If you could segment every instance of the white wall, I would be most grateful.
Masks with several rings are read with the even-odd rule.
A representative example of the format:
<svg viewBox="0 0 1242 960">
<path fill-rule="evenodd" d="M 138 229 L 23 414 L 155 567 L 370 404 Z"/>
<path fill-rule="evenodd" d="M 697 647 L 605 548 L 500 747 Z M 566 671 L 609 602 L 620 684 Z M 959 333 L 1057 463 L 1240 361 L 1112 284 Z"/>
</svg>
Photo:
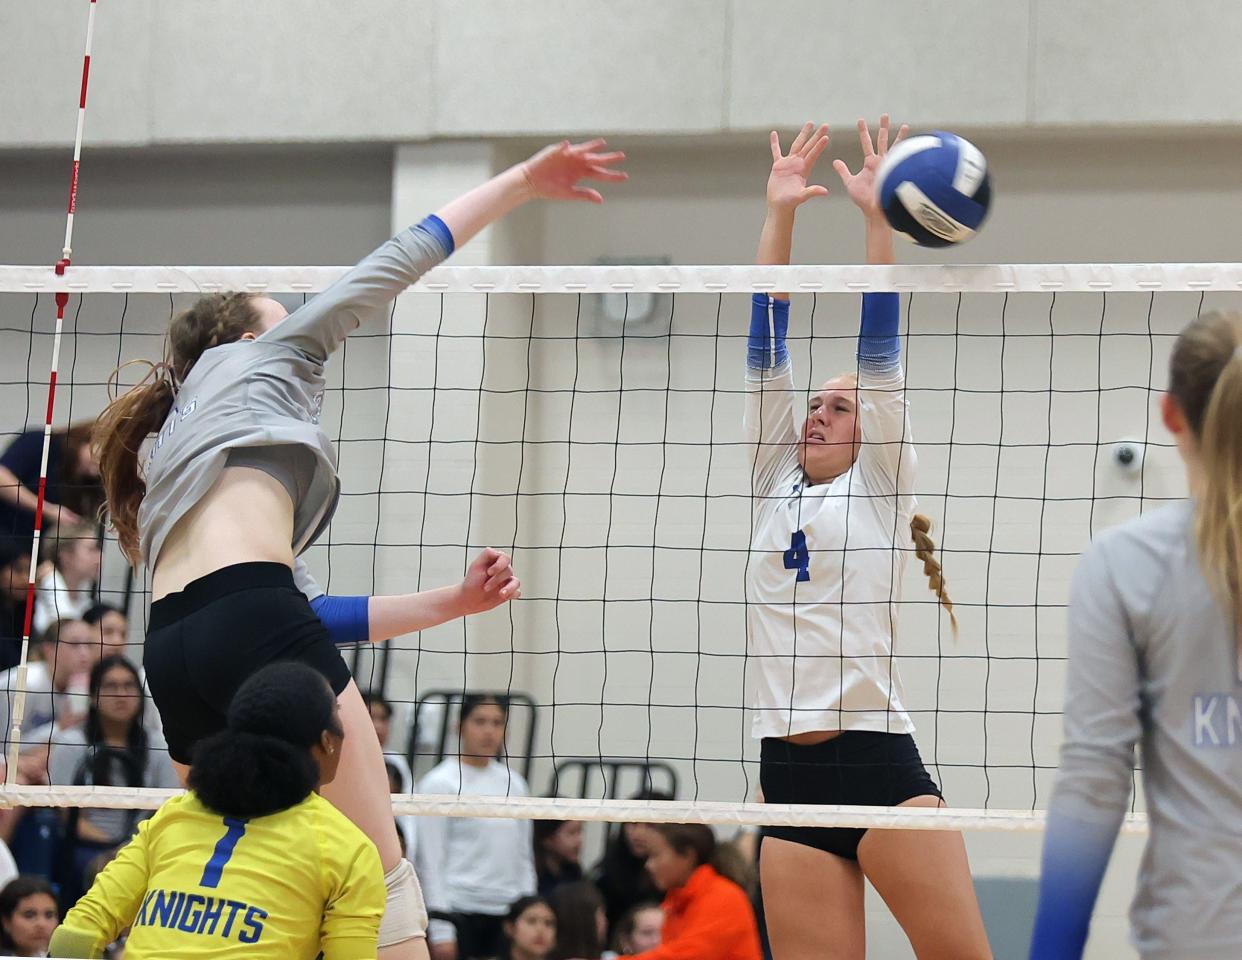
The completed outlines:
<svg viewBox="0 0 1242 960">
<path fill-rule="evenodd" d="M 94 151 L 85 155 L 79 182 L 79 215 L 75 220 L 74 262 L 80 265 L 114 263 L 340 263 L 352 261 L 388 236 L 392 161 L 390 149 L 342 146 L 326 148 L 170 151 Z M 60 150 L 0 153 L 0 263 L 51 263 L 58 259 L 63 240 L 70 157 Z"/>
<path fill-rule="evenodd" d="M 1242 25 L 1242 10 L 1225 0 L 1138 5 L 1112 0 L 1085 5 L 1067 0 L 964 0 L 934 5 L 908 0 L 864 5 L 804 0 L 715 0 L 580 2 L 576 0 L 438 0 L 434 2 L 278 0 L 128 0 L 98 5 L 87 142 L 116 145 L 254 142 L 400 141 L 426 138 L 586 132 L 682 134 L 764 130 L 771 122 L 799 123 L 808 112 L 837 123 L 885 109 L 920 118 L 920 124 L 986 127 L 1074 127 L 1091 133 L 1099 126 L 1194 128 L 1242 121 L 1232 43 Z M 73 135 L 87 5 L 11 0 L 0 7 L 0 148 L 65 144 Z"/>
</svg>

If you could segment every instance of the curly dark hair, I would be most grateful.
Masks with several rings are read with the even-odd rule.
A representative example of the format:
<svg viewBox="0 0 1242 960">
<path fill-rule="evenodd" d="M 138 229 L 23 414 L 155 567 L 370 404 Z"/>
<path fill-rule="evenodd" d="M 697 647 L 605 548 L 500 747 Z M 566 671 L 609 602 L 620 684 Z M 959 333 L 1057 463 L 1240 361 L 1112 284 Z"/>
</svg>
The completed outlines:
<svg viewBox="0 0 1242 960">
<path fill-rule="evenodd" d="M 306 798 L 319 784 L 319 768 L 311 752 L 325 731 L 343 737 L 343 728 L 332 710 L 336 699 L 324 675 L 304 664 L 290 661 L 270 664 L 251 676 L 238 690 L 229 706 L 227 728 L 196 744 L 188 784 L 208 808 L 225 815 L 241 818 L 259 817 L 292 807 Z"/>
</svg>

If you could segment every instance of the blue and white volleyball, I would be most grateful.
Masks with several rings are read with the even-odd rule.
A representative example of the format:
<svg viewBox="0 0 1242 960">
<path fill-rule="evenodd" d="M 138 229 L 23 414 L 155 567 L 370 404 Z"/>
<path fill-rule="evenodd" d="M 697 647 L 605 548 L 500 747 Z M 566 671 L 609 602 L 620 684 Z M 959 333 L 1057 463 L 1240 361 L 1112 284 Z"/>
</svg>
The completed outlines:
<svg viewBox="0 0 1242 960">
<path fill-rule="evenodd" d="M 964 138 L 944 132 L 909 137 L 895 145 L 887 154 L 877 173 L 876 189 L 882 209 L 893 228 L 922 246 L 939 247 L 960 243 L 973 237 L 987 216 L 991 199 L 991 186 L 985 158 L 980 150 Z"/>
</svg>

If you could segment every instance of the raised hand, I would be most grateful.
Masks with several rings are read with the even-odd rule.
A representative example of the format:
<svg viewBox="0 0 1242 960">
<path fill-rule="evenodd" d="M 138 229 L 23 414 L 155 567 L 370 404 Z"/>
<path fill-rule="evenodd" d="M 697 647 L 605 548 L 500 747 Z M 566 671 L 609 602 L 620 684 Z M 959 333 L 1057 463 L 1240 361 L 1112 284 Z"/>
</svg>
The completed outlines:
<svg viewBox="0 0 1242 960">
<path fill-rule="evenodd" d="M 803 203 L 814 197 L 827 195 L 829 191 L 825 186 L 807 184 L 816 162 L 829 144 L 829 128 L 825 123 L 817 128 L 808 120 L 795 138 L 787 155 L 782 152 L 779 134 L 775 131 L 770 132 L 770 141 L 773 163 L 767 186 L 767 202 L 770 209 L 790 213 Z"/>
<path fill-rule="evenodd" d="M 567 140 L 544 148 L 522 164 L 522 173 L 532 196 L 539 199 L 582 200 L 594 203 L 602 203 L 603 199 L 599 192 L 588 187 L 579 186 L 579 181 L 586 179 L 607 182 L 620 182 L 628 179 L 628 173 L 613 168 L 626 157 L 621 151 L 598 152 L 607 143 L 601 138 L 578 144 L 572 144 Z"/>
<path fill-rule="evenodd" d="M 876 189 L 876 173 L 890 147 L 900 141 L 908 132 L 908 125 L 902 124 L 890 145 L 890 120 L 888 114 L 882 114 L 874 144 L 866 121 L 860 118 L 857 125 L 863 153 L 863 165 L 857 173 L 851 173 L 847 164 L 841 159 L 835 160 L 833 165 L 840 177 L 850 199 L 870 219 L 881 215 Z"/>
<path fill-rule="evenodd" d="M 514 573 L 509 555 L 488 547 L 480 553 L 471 564 L 460 587 L 462 609 L 460 615 L 467 615 L 487 611 L 520 596 L 521 583 Z"/>
</svg>

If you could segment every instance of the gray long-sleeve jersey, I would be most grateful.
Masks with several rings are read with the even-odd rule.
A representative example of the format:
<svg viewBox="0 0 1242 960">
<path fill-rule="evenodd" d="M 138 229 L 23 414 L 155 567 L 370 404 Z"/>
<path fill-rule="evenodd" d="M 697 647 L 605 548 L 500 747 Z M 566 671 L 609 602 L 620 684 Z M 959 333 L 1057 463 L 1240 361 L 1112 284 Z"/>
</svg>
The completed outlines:
<svg viewBox="0 0 1242 960">
<path fill-rule="evenodd" d="M 382 245 L 342 278 L 257 339 L 226 344 L 205 351 L 182 384 L 169 415 L 150 448 L 144 468 L 147 489 L 139 515 L 142 556 L 153 568 L 168 532 L 212 487 L 233 451 L 246 450 L 246 465 L 262 466 L 262 457 L 270 458 L 275 476 L 291 480 L 295 489 L 293 545 L 295 555 L 316 539 L 332 518 L 339 495 L 335 454 L 328 436 L 318 427 L 324 388 L 324 363 L 348 334 L 363 324 L 381 324 L 391 300 L 451 252 L 437 233 L 418 224 Z"/>
<path fill-rule="evenodd" d="M 1128 803 L 1136 744 L 1141 742 L 1144 784 L 1151 827 L 1130 916 L 1135 943 L 1145 958 L 1242 957 L 1242 692 L 1237 629 L 1203 577 L 1194 538 L 1193 503 L 1187 502 L 1149 512 L 1098 537 L 1075 571 L 1069 611 L 1069 658 L 1061 766 L 1050 808 L 1050 835 L 1068 820 L 1112 831 L 1102 848 L 1105 856 Z M 1054 868 L 1088 854 L 1066 847 L 1044 869 Z"/>
</svg>

